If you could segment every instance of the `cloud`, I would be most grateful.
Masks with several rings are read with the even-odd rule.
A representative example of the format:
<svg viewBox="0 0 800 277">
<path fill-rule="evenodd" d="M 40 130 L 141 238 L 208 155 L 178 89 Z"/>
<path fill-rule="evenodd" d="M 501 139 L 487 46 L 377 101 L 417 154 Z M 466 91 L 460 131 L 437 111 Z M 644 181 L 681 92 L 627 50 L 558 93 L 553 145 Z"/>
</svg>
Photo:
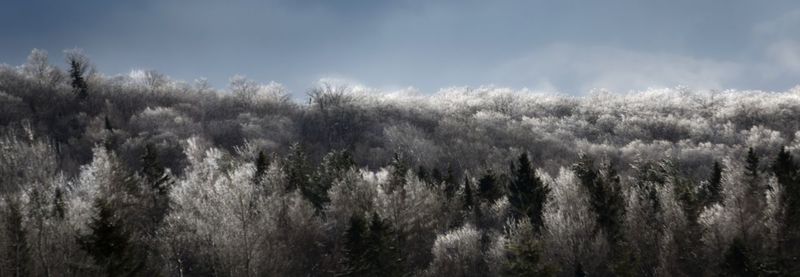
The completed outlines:
<svg viewBox="0 0 800 277">
<path fill-rule="evenodd" d="M 729 83 L 742 75 L 744 70 L 740 64 L 734 62 L 695 58 L 690 56 L 670 53 L 656 53 L 604 46 L 586 46 L 561 43 L 550 45 L 533 51 L 525 55 L 502 64 L 495 69 L 493 73 L 499 79 L 505 78 L 512 82 L 523 82 L 529 80 L 534 88 L 541 87 L 558 88 L 568 93 L 585 93 L 595 88 L 602 88 L 620 92 L 646 89 L 652 87 L 664 87 L 687 86 L 700 89 L 716 89 L 726 87 Z"/>
</svg>

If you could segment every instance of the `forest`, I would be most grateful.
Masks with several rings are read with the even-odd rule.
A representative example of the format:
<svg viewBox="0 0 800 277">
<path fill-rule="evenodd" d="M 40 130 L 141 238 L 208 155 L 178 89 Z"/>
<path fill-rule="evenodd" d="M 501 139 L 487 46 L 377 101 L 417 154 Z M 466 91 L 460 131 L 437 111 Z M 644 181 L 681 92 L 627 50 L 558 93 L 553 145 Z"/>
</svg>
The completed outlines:
<svg viewBox="0 0 800 277">
<path fill-rule="evenodd" d="M 0 276 L 798 276 L 800 269 L 800 164 L 800 86 L 783 92 L 667 88 L 625 93 L 596 90 L 577 96 L 495 87 L 450 87 L 428 94 L 412 89 L 386 91 L 340 82 L 318 82 L 298 101 L 278 82 L 261 83 L 242 76 L 232 76 L 228 88 L 214 89 L 207 80 L 179 81 L 153 70 L 136 70 L 126 75 L 104 76 L 80 50 L 66 50 L 66 61 L 50 62 L 46 51 L 34 49 L 24 65 L 0 65 Z"/>
</svg>

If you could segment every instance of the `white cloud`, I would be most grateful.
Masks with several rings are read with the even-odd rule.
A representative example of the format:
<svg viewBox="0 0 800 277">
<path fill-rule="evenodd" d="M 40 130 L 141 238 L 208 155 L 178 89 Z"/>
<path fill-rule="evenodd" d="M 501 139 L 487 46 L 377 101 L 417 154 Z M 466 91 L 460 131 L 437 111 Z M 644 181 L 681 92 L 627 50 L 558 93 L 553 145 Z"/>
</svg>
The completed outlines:
<svg viewBox="0 0 800 277">
<path fill-rule="evenodd" d="M 707 59 L 700 59 L 689 56 L 666 53 L 654 53 L 602 46 L 580 46 L 568 44 L 553 44 L 505 63 L 495 69 L 494 75 L 518 81 L 525 80 L 536 81 L 535 86 L 556 87 L 567 90 L 571 93 L 585 93 L 595 88 L 602 88 L 620 92 L 645 89 L 653 87 L 665 87 L 686 86 L 702 89 L 712 89 L 723 88 L 743 74 L 743 67 L 737 63 Z"/>
</svg>

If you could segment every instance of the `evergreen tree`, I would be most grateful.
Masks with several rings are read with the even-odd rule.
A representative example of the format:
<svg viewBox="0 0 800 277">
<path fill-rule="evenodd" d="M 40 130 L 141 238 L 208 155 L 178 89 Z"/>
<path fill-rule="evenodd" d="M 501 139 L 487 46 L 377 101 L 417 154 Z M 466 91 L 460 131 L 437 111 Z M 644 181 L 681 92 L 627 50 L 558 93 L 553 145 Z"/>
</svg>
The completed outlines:
<svg viewBox="0 0 800 277">
<path fill-rule="evenodd" d="M 398 153 L 395 153 L 393 158 L 390 164 L 391 169 L 390 173 L 388 189 L 390 192 L 403 187 L 406 183 L 406 176 L 408 169 L 408 167 L 406 163 Z"/>
<path fill-rule="evenodd" d="M 509 200 L 511 207 L 511 215 L 514 219 L 519 220 L 526 217 L 530 220 L 534 230 L 539 230 L 543 225 L 542 213 L 545 206 L 550 189 L 540 179 L 535 173 L 526 152 L 520 155 L 517 164 L 512 163 L 511 170 L 514 175 L 511 183 L 509 187 Z"/>
<path fill-rule="evenodd" d="M 752 261 L 750 251 L 748 250 L 744 241 L 740 237 L 736 237 L 726 252 L 724 258 L 722 268 L 726 276 L 751 277 L 760 276 L 757 264 Z"/>
<path fill-rule="evenodd" d="M 471 185 L 468 177 L 465 177 L 464 183 L 463 204 L 463 210 L 468 212 L 472 210 L 475 206 Z"/>
<path fill-rule="evenodd" d="M 84 76 L 87 65 L 81 60 L 75 57 L 68 57 L 69 68 L 69 75 L 71 79 L 71 84 L 73 91 L 78 98 L 82 100 L 88 98 L 88 85 L 86 81 Z"/>
<path fill-rule="evenodd" d="M 141 172 L 142 178 L 145 183 L 145 187 L 143 191 L 147 192 L 147 198 L 142 200 L 147 206 L 147 213 L 151 222 L 148 233 L 154 232 L 157 227 L 169 211 L 170 207 L 170 202 L 169 193 L 175 183 L 160 162 L 157 151 L 153 144 L 147 144 L 145 148 L 145 152 L 141 158 L 142 167 Z"/>
<path fill-rule="evenodd" d="M 335 181 L 345 175 L 346 172 L 356 167 L 356 164 L 350 152 L 346 150 L 334 150 L 325 155 L 320 165 L 317 170 L 313 181 L 320 194 L 321 205 L 323 205 L 329 201 L 327 192 L 333 185 Z"/>
<path fill-rule="evenodd" d="M 593 160 L 587 156 L 581 155 L 577 164 L 573 165 L 573 170 L 589 194 L 590 209 L 595 213 L 597 226 L 596 232 L 602 231 L 610 246 L 611 251 L 607 268 L 610 272 L 605 273 L 619 276 L 631 276 L 632 274 L 631 254 L 623 235 L 623 228 L 625 213 L 625 202 L 619 177 L 612 164 L 608 164 L 602 172 L 594 168 Z"/>
<path fill-rule="evenodd" d="M 447 173 L 444 178 L 443 183 L 445 187 L 445 194 L 448 199 L 452 199 L 455 195 L 459 188 L 459 184 L 456 178 L 454 167 L 453 169 L 452 165 L 447 168 Z"/>
<path fill-rule="evenodd" d="M 314 173 L 304 149 L 299 143 L 295 143 L 290 148 L 290 153 L 286 158 L 285 167 L 284 167 L 288 183 L 287 191 L 299 190 L 302 195 L 319 211 L 327 198 L 327 191 L 319 187 L 317 183 L 312 181 Z"/>
<path fill-rule="evenodd" d="M 607 236 L 610 243 L 615 244 L 621 239 L 625 210 L 625 202 L 622 193 L 619 177 L 611 165 L 609 165 L 604 176 L 597 170 L 594 167 L 593 161 L 587 156 L 583 155 L 579 158 L 579 162 L 573 166 L 573 170 L 589 193 L 591 210 L 595 212 L 596 216 L 597 226 L 604 231 Z"/>
<path fill-rule="evenodd" d="M 702 196 L 706 207 L 714 204 L 721 203 L 723 199 L 722 194 L 722 168 L 719 162 L 715 161 L 712 167 L 711 175 L 708 180 Z"/>
<path fill-rule="evenodd" d="M 779 253 L 783 267 L 784 273 L 800 272 L 800 239 L 800 174 L 798 174 L 798 167 L 790 153 L 783 148 L 781 149 L 772 165 L 772 169 L 776 177 L 779 184 L 783 190 L 781 205 L 781 213 L 783 221 L 780 229 L 779 240 Z"/>
<path fill-rule="evenodd" d="M 369 222 L 359 215 L 352 215 L 350 225 L 345 234 L 345 245 L 344 249 L 345 253 L 344 270 L 337 275 L 341 276 L 402 276 L 401 268 L 402 260 L 399 253 L 399 245 L 398 245 L 390 225 L 379 217 L 377 213 L 373 213 Z"/>
<path fill-rule="evenodd" d="M 97 212 L 89 223 L 90 233 L 78 237 L 78 243 L 82 249 L 90 255 L 98 269 L 107 276 L 131 276 L 140 271 L 143 264 L 137 262 L 136 255 L 132 254 L 131 239 L 130 233 L 124 228 L 122 219 L 120 219 L 116 210 L 107 200 L 100 198 L 95 199 L 94 208 Z"/>
<path fill-rule="evenodd" d="M 362 215 L 353 215 L 350 219 L 350 224 L 344 235 L 344 270 L 338 275 L 343 276 L 368 276 L 369 268 L 366 263 L 368 246 L 366 240 L 368 229 L 367 223 Z"/>
<path fill-rule="evenodd" d="M 397 245 L 396 237 L 389 223 L 381 219 L 377 213 L 373 212 L 369 226 L 369 232 L 366 237 L 366 244 L 368 248 L 366 251 L 366 262 L 368 270 L 368 276 L 402 276 L 401 266 L 402 262 L 399 251 L 399 245 Z"/>
<path fill-rule="evenodd" d="M 4 216 L 4 232 L 6 236 L 5 240 L 7 244 L 4 255 L 4 263 L 7 268 L 9 276 L 21 277 L 29 275 L 30 250 L 26 236 L 26 231 L 23 222 L 23 216 L 20 205 L 16 199 L 7 198 Z"/>
<path fill-rule="evenodd" d="M 502 197 L 503 191 L 499 183 L 495 174 L 492 170 L 488 170 L 478 181 L 478 194 L 481 198 L 487 202 L 491 203 Z"/>
<path fill-rule="evenodd" d="M 60 187 L 56 187 L 54 191 L 53 204 L 53 210 L 52 215 L 56 218 L 60 220 L 64 219 L 66 215 L 66 205 L 64 201 L 64 198 L 63 191 Z"/>
<path fill-rule="evenodd" d="M 264 190 L 263 185 L 263 180 L 269 168 L 270 162 L 265 152 L 263 151 L 259 151 L 255 163 L 255 172 L 253 178 L 253 182 L 256 187 L 260 190 Z"/>
</svg>

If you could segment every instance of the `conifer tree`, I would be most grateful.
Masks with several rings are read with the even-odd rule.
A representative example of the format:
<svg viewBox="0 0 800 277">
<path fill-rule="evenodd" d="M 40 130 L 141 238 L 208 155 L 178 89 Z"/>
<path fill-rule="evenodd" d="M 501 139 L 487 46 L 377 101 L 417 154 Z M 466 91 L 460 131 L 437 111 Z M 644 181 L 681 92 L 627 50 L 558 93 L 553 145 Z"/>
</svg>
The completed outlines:
<svg viewBox="0 0 800 277">
<path fill-rule="evenodd" d="M 478 181 L 478 195 L 484 200 L 489 203 L 493 202 L 502 197 L 503 193 L 502 189 L 499 184 L 497 178 L 492 170 L 488 170 Z"/>
<path fill-rule="evenodd" d="M 406 183 L 406 176 L 408 169 L 408 167 L 406 163 L 398 153 L 395 153 L 393 158 L 390 164 L 391 168 L 388 188 L 390 192 L 403 187 Z"/>
<path fill-rule="evenodd" d="M 107 276 L 130 276 L 140 271 L 143 265 L 136 260 L 135 254 L 132 254 L 131 239 L 130 233 L 124 228 L 123 223 L 114 207 L 107 200 L 100 198 L 96 198 L 94 205 L 96 215 L 92 217 L 89 223 L 89 233 L 78 237 L 78 245 L 91 256 L 98 270 Z"/>
<path fill-rule="evenodd" d="M 471 211 L 475 206 L 471 185 L 469 179 L 470 178 L 465 177 L 464 183 L 464 187 L 463 200 L 462 202 L 464 211 Z"/>
<path fill-rule="evenodd" d="M 368 247 L 366 251 L 368 274 L 370 276 L 402 276 L 401 266 L 402 262 L 399 251 L 399 245 L 397 245 L 396 237 L 389 223 L 380 218 L 378 214 L 373 211 L 369 226 L 369 232 L 366 237 L 366 243 Z"/>
<path fill-rule="evenodd" d="M 783 220 L 779 236 L 779 253 L 783 267 L 784 273 L 800 272 L 800 236 L 800 175 L 798 172 L 798 166 L 795 162 L 791 154 L 782 147 L 772 165 L 772 169 L 777 179 L 778 183 L 783 189 L 780 211 Z"/>
<path fill-rule="evenodd" d="M 722 194 L 722 168 L 719 162 L 715 161 L 712 167 L 712 171 L 710 176 L 706 183 L 706 187 L 704 188 L 702 197 L 704 198 L 704 206 L 707 207 L 714 204 L 721 203 L 723 199 Z"/>
<path fill-rule="evenodd" d="M 536 175 L 526 152 L 520 155 L 517 164 L 512 163 L 511 169 L 513 176 L 512 181 L 509 187 L 509 202 L 511 206 L 511 214 L 514 219 L 519 220 L 527 217 L 530 221 L 534 229 L 538 231 L 543 225 L 542 213 L 550 190 L 548 186 L 542 182 L 538 176 Z"/>
<path fill-rule="evenodd" d="M 749 252 L 744 241 L 740 237 L 736 237 L 731 244 L 725 254 L 722 267 L 725 275 L 728 276 L 751 277 L 760 276 L 758 272 L 758 265 L 752 261 L 750 250 Z"/>
<path fill-rule="evenodd" d="M 287 191 L 292 191 L 297 190 L 319 211 L 327 198 L 327 190 L 320 188 L 318 184 L 312 181 L 314 173 L 304 149 L 299 143 L 295 143 L 290 148 L 290 153 L 286 158 L 285 167 L 284 167 L 288 183 Z"/>
<path fill-rule="evenodd" d="M 334 150 L 325 155 L 314 176 L 313 182 L 315 186 L 320 193 L 320 197 L 321 205 L 328 203 L 329 199 L 327 192 L 333 185 L 335 181 L 345 175 L 346 172 L 356 167 L 356 164 L 350 152 L 346 150 Z"/>
<path fill-rule="evenodd" d="M 260 150 L 256 157 L 255 166 L 255 172 L 253 178 L 253 182 L 256 187 L 260 190 L 264 190 L 263 185 L 263 178 L 265 177 L 269 167 L 270 162 L 265 152 Z"/>
<path fill-rule="evenodd" d="M 153 232 L 157 225 L 159 225 L 168 212 L 170 208 L 169 192 L 174 184 L 174 182 L 166 170 L 161 164 L 155 146 L 151 144 L 147 144 L 145 148 L 145 152 L 141 158 L 142 168 L 141 173 L 146 186 L 143 190 L 148 192 L 148 199 L 144 199 L 148 204 L 148 214 L 152 224 L 151 229 Z"/>
<path fill-rule="evenodd" d="M 75 55 L 68 55 L 69 71 L 69 75 L 71 79 L 71 85 L 74 92 L 78 99 L 82 100 L 88 98 L 88 85 L 86 81 L 84 76 L 87 66 L 86 61 L 82 59 Z"/>
<path fill-rule="evenodd" d="M 4 232 L 6 236 L 5 240 L 7 244 L 6 249 L 4 249 L 4 263 L 7 268 L 9 276 L 21 277 L 22 276 L 28 276 L 29 270 L 30 254 L 30 250 L 23 221 L 23 216 L 19 202 L 15 199 L 7 198 L 4 213 Z"/>
</svg>

